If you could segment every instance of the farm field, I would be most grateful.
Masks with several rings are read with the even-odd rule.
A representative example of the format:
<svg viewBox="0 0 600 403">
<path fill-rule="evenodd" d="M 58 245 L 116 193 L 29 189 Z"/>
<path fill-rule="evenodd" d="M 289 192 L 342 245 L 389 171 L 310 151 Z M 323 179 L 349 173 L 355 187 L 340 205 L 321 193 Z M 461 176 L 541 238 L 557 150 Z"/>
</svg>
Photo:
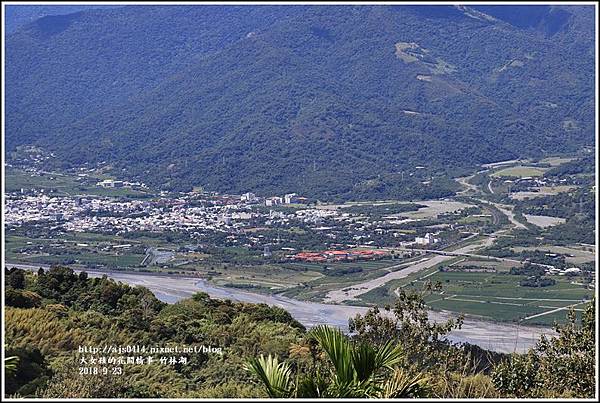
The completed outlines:
<svg viewBox="0 0 600 403">
<path fill-rule="evenodd" d="M 50 173 L 46 173 L 38 175 L 33 175 L 27 172 L 17 169 L 11 168 L 7 168 L 5 186 L 6 192 L 17 192 L 22 189 L 35 189 L 42 190 L 50 195 L 61 196 L 88 195 L 118 197 L 148 197 L 152 196 L 150 193 L 128 188 L 104 188 L 96 186 L 95 183 L 104 179 L 109 179 L 106 175 L 96 174 L 95 176 L 79 177 L 72 174 Z"/>
<path fill-rule="evenodd" d="M 463 224 L 480 225 L 491 224 L 493 221 L 493 217 L 490 213 L 490 215 L 484 215 L 470 216 L 464 217 L 458 220 L 459 223 Z"/>
<path fill-rule="evenodd" d="M 575 158 L 569 157 L 562 157 L 556 156 L 558 157 L 548 157 L 540 160 L 539 163 L 546 164 L 548 164 L 554 167 L 554 166 L 558 166 L 571 161 L 575 160 Z"/>
<path fill-rule="evenodd" d="M 311 282 L 285 292 L 285 296 L 306 300 L 321 302 L 323 298 L 328 292 L 345 286 L 350 287 L 355 284 L 380 277 L 392 271 L 401 270 L 403 266 L 408 265 L 418 258 L 411 258 L 412 259 L 394 260 L 388 259 L 373 261 L 346 263 L 328 263 L 325 271 L 321 270 L 325 275 Z M 308 269 L 323 265 L 292 263 L 283 266 Z M 353 267 L 362 268 L 362 272 L 346 272 Z M 335 275 L 335 270 L 343 270 L 347 271 L 342 275 Z"/>
<path fill-rule="evenodd" d="M 513 204 L 508 200 L 497 200 L 506 191 L 503 179 L 490 181 L 488 169 L 487 174 L 469 186 L 466 181 L 458 181 L 475 195 L 413 201 L 393 200 L 359 201 L 311 205 L 294 203 L 266 207 L 262 203 L 251 208 L 262 217 L 257 223 L 246 225 L 229 238 L 240 238 L 241 242 L 224 246 L 221 234 L 200 240 L 174 234 L 153 233 L 145 231 L 111 233 L 41 232 L 34 236 L 27 229 L 11 228 L 6 241 L 6 257 L 9 262 L 46 265 L 65 264 L 75 268 L 150 271 L 189 275 L 207 280 L 213 285 L 263 294 L 277 294 L 305 301 L 332 303 L 330 296 L 352 296 L 340 302 L 351 306 L 393 303 L 398 287 L 420 291 L 426 281 L 441 282 L 444 293 L 428 296 L 427 301 L 432 309 L 460 312 L 503 321 L 525 321 L 532 324 L 549 324 L 551 318 L 561 316 L 549 311 L 562 308 L 590 295 L 583 285 L 571 284 L 565 277 L 557 278 L 558 284 L 540 289 L 519 286 L 519 281 L 526 277 L 507 274 L 511 268 L 519 265 L 519 261 L 486 259 L 481 247 L 490 247 L 499 237 L 514 237 L 514 230 L 524 230 L 525 219 L 515 219 Z M 445 256 L 429 253 L 411 258 L 312 263 L 288 260 L 289 251 L 317 251 L 322 248 L 310 238 L 322 234 L 322 228 L 313 233 L 316 226 L 336 228 L 341 217 L 352 217 L 341 226 L 355 235 L 354 239 L 339 231 L 329 234 L 335 241 L 329 249 L 373 247 L 402 254 L 411 248 L 411 242 L 427 233 L 437 234 L 443 243 L 426 247 L 454 253 L 469 245 L 480 245 L 469 252 L 471 256 Z M 83 177 L 75 173 L 57 174 L 38 171 L 36 175 L 12 169 L 10 188 L 20 194 L 20 187 L 44 189 L 44 194 L 71 195 L 103 193 L 126 197 L 130 189 L 104 189 L 94 184 L 105 177 L 99 172 Z M 491 167 L 493 177 L 542 175 L 549 165 L 563 164 L 569 158 L 558 158 L 540 162 L 515 161 Z M 307 225 L 301 218 L 292 225 L 287 224 L 269 233 L 269 223 L 260 221 L 272 213 L 303 217 L 313 209 L 333 211 L 328 214 L 318 214 L 320 223 Z M 549 245 L 548 253 L 568 253 L 567 263 L 575 266 L 593 261 L 595 253 L 574 246 L 562 249 Z M 554 186 L 536 187 L 534 195 L 554 194 L 578 187 L 552 182 Z M 544 226 L 557 220 L 552 217 L 526 216 L 535 224 Z M 263 256 L 262 245 L 271 245 L 272 257 Z M 442 266 L 453 266 L 462 272 L 439 272 Z M 465 271 L 469 265 L 493 272 Z M 484 192 L 491 184 L 497 196 Z M 466 208 L 470 209 L 467 214 L 450 215 Z M 408 266 L 421 268 L 399 273 Z M 512 194 L 516 200 L 528 192 Z M 162 196 L 147 202 L 161 200 Z"/>
<path fill-rule="evenodd" d="M 347 202 L 339 204 L 333 203 L 318 204 L 315 208 L 323 210 L 334 210 L 346 208 L 351 207 L 358 207 L 362 206 L 366 207 L 375 206 L 384 206 L 402 204 L 408 204 L 410 203 L 396 200 L 374 200 L 376 201 L 354 202 Z"/>
<path fill-rule="evenodd" d="M 440 214 L 453 212 L 470 207 L 475 207 L 472 205 L 456 201 L 442 200 L 429 200 L 427 201 L 419 201 L 419 204 L 427 206 L 414 211 L 404 212 L 400 214 L 402 217 L 406 217 L 412 219 L 424 219 L 435 218 Z"/>
<path fill-rule="evenodd" d="M 347 284 L 349 286 L 355 283 L 378 277 L 386 273 L 388 267 L 403 264 L 403 261 L 388 259 L 384 260 L 346 263 L 330 262 L 325 264 L 305 263 L 281 263 L 249 265 L 234 265 L 209 263 L 203 264 L 196 263 L 180 266 L 179 269 L 192 271 L 204 278 L 209 278 L 214 284 L 223 286 L 241 288 L 252 288 L 252 291 L 272 293 L 277 292 L 289 297 L 297 297 L 303 300 L 319 301 L 328 291 Z"/>
<path fill-rule="evenodd" d="M 84 236 L 80 237 L 66 236 L 61 239 L 31 239 L 26 237 L 6 235 L 5 243 L 6 260 L 11 262 L 32 263 L 48 265 L 57 264 L 64 264 L 88 266 L 99 265 L 109 267 L 139 267 L 145 255 L 142 248 L 135 248 L 134 244 L 127 242 L 132 245 L 131 249 L 115 249 L 111 247 L 126 243 L 118 242 L 113 238 L 109 241 L 102 236 Z"/>
<path fill-rule="evenodd" d="M 432 293 L 426 297 L 426 301 L 433 310 L 445 310 L 483 317 L 489 320 L 511 321 L 518 322 L 525 321 L 529 324 L 542 325 L 551 325 L 556 315 L 548 314 L 529 319 L 528 317 L 561 308 L 578 305 L 584 300 L 589 300 L 593 295 L 593 291 L 571 283 L 568 278 L 556 278 L 557 283 L 552 286 L 537 288 L 520 286 L 519 282 L 527 276 L 512 275 L 505 273 L 487 273 L 441 272 L 435 270 L 428 273 L 420 273 L 422 278 L 413 278 L 407 283 L 392 282 L 380 288 L 363 295 L 361 301 L 369 303 L 392 303 L 395 296 L 395 290 L 399 287 L 409 290 L 421 291 L 425 281 L 438 282 L 442 284 L 442 291 Z M 564 316 L 562 309 L 560 313 Z"/>
<path fill-rule="evenodd" d="M 558 217 L 524 214 L 524 216 L 528 222 L 539 227 L 544 228 L 553 226 L 561 224 L 566 222 L 566 219 Z"/>
<path fill-rule="evenodd" d="M 596 257 L 595 252 L 592 248 L 584 248 L 577 246 L 570 247 L 550 245 L 541 245 L 543 246 L 527 247 L 517 247 L 511 248 L 516 252 L 537 250 L 560 254 L 573 255 L 565 257 L 568 263 L 577 264 L 595 261 Z"/>
<path fill-rule="evenodd" d="M 527 198 L 534 198 L 552 195 L 573 190 L 575 186 L 561 185 L 559 186 L 546 186 L 538 187 L 539 191 L 535 192 L 529 191 L 523 191 L 511 193 L 510 198 L 516 200 L 524 200 Z"/>
<path fill-rule="evenodd" d="M 531 177 L 542 176 L 546 169 L 532 166 L 517 165 L 519 166 L 510 167 L 502 169 L 491 174 L 490 176 L 495 177 Z"/>
<path fill-rule="evenodd" d="M 145 255 L 135 254 L 124 254 L 120 255 L 84 253 L 68 253 L 60 255 L 34 255 L 26 257 L 21 256 L 22 263 L 29 263 L 46 264 L 50 265 L 55 264 L 63 265 L 70 260 L 74 264 L 88 266 L 95 265 L 99 265 L 116 268 L 121 267 L 137 267 L 143 259 Z"/>
<path fill-rule="evenodd" d="M 456 263 L 455 266 L 459 267 L 470 266 L 475 266 L 494 269 L 500 272 L 507 272 L 513 267 L 518 266 L 518 264 L 514 262 L 508 261 L 499 261 L 495 260 L 472 258 L 465 258 L 465 259 Z"/>
<path fill-rule="evenodd" d="M 220 274 L 212 276 L 212 281 L 215 285 L 238 288 L 265 288 L 272 293 L 274 291 L 280 291 L 298 286 L 300 284 L 307 283 L 323 277 L 321 273 L 310 271 L 305 272 L 301 271 L 286 270 L 280 267 L 273 265 L 261 265 L 259 266 L 228 266 L 225 268 L 221 267 L 217 269 Z"/>
<path fill-rule="evenodd" d="M 7 232 L 5 239 L 6 251 L 16 248 L 23 247 L 30 245 L 48 245 L 49 242 L 60 243 L 68 246 L 78 248 L 77 244 L 88 244 L 89 247 L 94 247 L 112 245 L 132 244 L 133 245 L 147 245 L 156 247 L 160 246 L 169 248 L 179 246 L 175 243 L 169 243 L 162 239 L 143 236 L 133 238 L 129 238 L 117 235 L 83 232 L 71 232 L 52 238 L 32 238 L 21 235 L 13 235 Z"/>
</svg>

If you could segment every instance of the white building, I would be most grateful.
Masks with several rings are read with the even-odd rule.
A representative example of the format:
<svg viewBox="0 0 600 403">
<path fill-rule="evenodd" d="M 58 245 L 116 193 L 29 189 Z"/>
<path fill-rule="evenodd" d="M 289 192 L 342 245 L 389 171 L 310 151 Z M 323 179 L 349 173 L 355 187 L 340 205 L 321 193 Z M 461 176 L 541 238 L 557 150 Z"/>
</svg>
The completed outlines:
<svg viewBox="0 0 600 403">
<path fill-rule="evenodd" d="M 102 181 L 97 183 L 97 186 L 99 186 L 104 188 L 108 188 L 123 187 L 124 183 L 123 181 L 108 179 L 106 179 Z"/>
<path fill-rule="evenodd" d="M 265 199 L 265 205 L 268 206 L 272 206 L 280 204 L 284 201 L 283 200 L 281 197 L 270 197 Z"/>
<path fill-rule="evenodd" d="M 581 269 L 576 267 L 572 267 L 565 270 L 564 271 L 565 274 L 572 274 L 577 275 L 581 273 Z"/>
<path fill-rule="evenodd" d="M 284 202 L 285 204 L 289 204 L 293 203 L 295 198 L 298 195 L 295 193 L 292 193 L 284 195 Z"/>
<path fill-rule="evenodd" d="M 257 199 L 255 194 L 248 192 L 250 193 L 245 193 L 241 195 L 241 201 L 254 201 Z"/>
<path fill-rule="evenodd" d="M 415 240 L 415 244 L 422 245 L 430 245 L 439 242 L 439 238 L 435 238 L 433 234 L 429 233 L 425 233 L 427 234 L 423 237 L 416 237 Z"/>
</svg>

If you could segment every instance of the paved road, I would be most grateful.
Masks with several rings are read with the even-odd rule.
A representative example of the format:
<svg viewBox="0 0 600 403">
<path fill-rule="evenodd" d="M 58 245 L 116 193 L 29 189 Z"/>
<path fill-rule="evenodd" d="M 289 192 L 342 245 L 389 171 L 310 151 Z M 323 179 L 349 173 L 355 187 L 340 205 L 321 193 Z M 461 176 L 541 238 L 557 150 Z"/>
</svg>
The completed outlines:
<svg viewBox="0 0 600 403">
<path fill-rule="evenodd" d="M 472 257 L 482 259 L 486 259 L 498 261 L 509 262 L 519 264 L 524 263 L 520 260 L 508 258 L 504 258 L 488 255 L 483 255 L 471 253 L 460 253 L 456 251 L 435 250 L 423 249 L 397 248 L 400 250 L 412 250 L 423 251 L 429 253 L 452 256 L 459 256 Z M 530 264 L 551 269 L 556 267 L 555 266 L 544 264 L 530 262 Z"/>
<path fill-rule="evenodd" d="M 510 206 L 508 206 L 492 202 L 479 200 L 483 203 L 489 203 L 497 208 L 504 214 L 508 217 L 509 221 L 517 228 L 527 229 L 527 227 L 523 224 L 516 220 Z M 470 191 L 477 193 L 480 191 L 477 186 L 469 183 L 468 180 L 472 178 L 474 175 L 463 177 L 455 178 L 461 185 L 466 187 L 461 191 L 456 194 L 464 194 Z M 489 181 L 487 186 L 491 194 L 494 194 L 494 191 L 491 185 L 493 181 Z M 515 161 L 508 161 L 504 163 L 510 163 Z"/>
<path fill-rule="evenodd" d="M 361 283 L 328 292 L 324 300 L 326 303 L 339 303 L 349 300 L 354 300 L 359 296 L 384 285 L 390 281 L 405 278 L 411 274 L 427 269 L 451 259 L 456 256 L 462 256 L 485 257 L 471 252 L 478 249 L 491 246 L 495 237 L 505 230 L 500 230 L 484 240 L 480 242 L 471 244 L 442 255 L 435 256 L 425 261 L 420 261 L 401 270 L 389 273 L 380 277 Z M 515 219 L 513 212 L 505 205 L 489 202 L 500 211 L 507 216 L 510 222 L 517 228 L 521 228 L 526 229 L 527 227 Z M 554 267 L 543 265 L 550 268 Z M 465 180 L 464 184 L 468 186 Z"/>
<path fill-rule="evenodd" d="M 456 179 L 459 183 L 460 184 L 465 187 L 464 189 L 456 193 L 460 195 L 467 193 L 470 191 L 476 193 L 479 191 L 476 185 L 469 183 L 469 180 L 474 177 L 474 175 L 470 175 L 470 176 L 456 178 Z"/>
<path fill-rule="evenodd" d="M 577 303 L 563 307 L 556 308 L 551 310 L 529 316 L 528 316 L 522 320 L 526 320 L 543 316 L 557 312 L 562 311 L 567 311 L 571 308 L 581 304 L 584 302 L 577 302 Z"/>
<path fill-rule="evenodd" d="M 484 168 L 495 168 L 504 165 L 506 165 L 520 162 L 522 160 L 515 159 L 513 160 L 509 160 L 492 163 L 486 164 L 484 164 L 480 165 Z"/>
<path fill-rule="evenodd" d="M 491 204 L 499 210 L 508 217 L 509 220 L 516 228 L 521 229 L 527 229 L 527 227 L 523 224 L 515 219 L 512 209 L 508 206 L 496 203 L 490 202 L 489 203 Z"/>
</svg>

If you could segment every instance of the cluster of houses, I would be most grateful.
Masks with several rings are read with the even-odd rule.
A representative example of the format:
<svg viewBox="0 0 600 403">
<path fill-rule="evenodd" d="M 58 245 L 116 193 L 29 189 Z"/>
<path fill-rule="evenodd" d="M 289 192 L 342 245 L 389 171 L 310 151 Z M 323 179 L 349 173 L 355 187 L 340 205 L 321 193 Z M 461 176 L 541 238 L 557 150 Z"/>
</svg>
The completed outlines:
<svg viewBox="0 0 600 403">
<path fill-rule="evenodd" d="M 308 202 L 308 198 L 299 196 L 295 193 L 290 193 L 283 196 L 277 196 L 267 197 L 263 199 L 255 195 L 254 193 L 249 192 L 241 195 L 239 199 L 243 202 L 254 203 L 258 203 L 264 201 L 265 206 L 270 207 L 283 204 L 300 204 Z"/>
<path fill-rule="evenodd" d="M 400 246 L 406 247 L 423 246 L 431 246 L 436 244 L 440 242 L 440 238 L 435 234 L 427 233 L 423 236 L 416 236 L 413 241 L 400 242 Z"/>
<path fill-rule="evenodd" d="M 96 186 L 104 188 L 121 188 L 125 187 L 137 189 L 145 189 L 149 188 L 144 184 L 139 182 L 129 182 L 120 180 L 106 179 L 96 183 Z"/>
<path fill-rule="evenodd" d="M 273 206 L 281 204 L 296 204 L 294 203 L 302 204 L 307 202 L 309 200 L 305 197 L 298 196 L 296 193 L 289 193 L 291 194 L 286 194 L 282 197 L 277 196 L 265 198 L 265 206 Z"/>
<path fill-rule="evenodd" d="M 551 268 L 547 270 L 547 274 L 551 275 L 568 276 L 576 276 L 581 274 L 581 269 L 576 267 L 573 267 L 569 268 L 562 269 L 558 268 Z"/>
<path fill-rule="evenodd" d="M 566 178 L 556 178 L 550 177 L 540 178 L 527 176 L 529 177 L 514 178 L 502 180 L 508 187 L 508 193 L 511 198 L 519 198 L 519 195 L 524 196 L 529 196 L 526 194 L 530 192 L 535 193 L 540 192 L 543 187 L 548 187 L 566 185 L 568 181 Z"/>
<path fill-rule="evenodd" d="M 432 245 L 437 243 L 441 240 L 433 235 L 435 234 L 427 233 L 422 237 L 415 237 L 415 239 L 414 244 L 419 245 Z"/>
<path fill-rule="evenodd" d="M 335 261 L 345 261 L 366 260 L 382 258 L 389 254 L 389 252 L 381 250 L 327 250 L 329 251 L 313 252 L 299 252 L 293 255 L 289 255 L 288 258 L 298 261 L 317 263 Z"/>
<path fill-rule="evenodd" d="M 19 227 L 28 223 L 44 225 L 52 229 L 80 232 L 103 232 L 112 233 L 118 231 L 128 232 L 141 231 L 163 232 L 168 231 L 236 231 L 255 215 L 243 210 L 244 206 L 226 205 L 195 206 L 189 204 L 190 200 L 184 199 L 134 200 L 120 200 L 107 197 L 93 197 L 49 196 L 41 194 L 33 196 L 10 195 L 6 199 L 6 219 L 5 223 L 7 227 Z"/>
</svg>

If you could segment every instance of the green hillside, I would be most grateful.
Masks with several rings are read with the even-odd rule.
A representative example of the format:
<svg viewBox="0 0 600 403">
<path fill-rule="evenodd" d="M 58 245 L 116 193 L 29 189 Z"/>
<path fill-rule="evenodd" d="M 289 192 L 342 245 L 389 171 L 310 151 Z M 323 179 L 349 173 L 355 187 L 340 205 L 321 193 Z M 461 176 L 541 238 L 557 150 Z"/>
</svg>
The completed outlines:
<svg viewBox="0 0 600 403">
<path fill-rule="evenodd" d="M 529 25 L 452 7 L 387 6 L 283 7 L 128 7 L 41 19 L 7 39 L 7 147 L 35 143 L 57 153 L 56 163 L 68 165 L 109 161 L 120 174 L 170 189 L 188 190 L 195 186 L 226 192 L 254 191 L 262 195 L 292 191 L 322 198 L 430 197 L 449 194 L 453 187 L 435 178 L 451 169 L 508 159 L 566 152 L 593 143 L 593 9 L 564 7 L 558 20 L 543 15 Z M 410 176 L 418 165 L 427 167 L 425 177 Z M 425 189 L 423 184 L 434 176 L 434 182 Z"/>
<path fill-rule="evenodd" d="M 467 344 L 455 344 L 444 339 L 447 333 L 460 325 L 461 319 L 435 323 L 428 320 L 422 293 L 401 293 L 388 314 L 375 309 L 350 321 L 351 337 L 331 328 L 319 326 L 308 331 L 282 308 L 212 299 L 202 292 L 173 304 L 162 303 L 146 288 L 129 286 L 106 278 L 89 278 L 85 272 L 78 274 L 67 268 L 55 267 L 33 273 L 7 268 L 5 300 L 5 396 L 13 398 L 138 398 L 359 397 L 502 398 L 513 397 L 549 398 L 570 397 L 590 398 L 594 392 L 594 354 L 595 304 L 590 302 L 582 313 L 570 312 L 568 324 L 557 326 L 560 338 L 539 341 L 527 354 L 499 354 Z M 262 378 L 257 371 L 266 361 L 282 369 L 280 387 L 276 385 L 275 368 L 264 368 L 268 375 Z"/>
</svg>

